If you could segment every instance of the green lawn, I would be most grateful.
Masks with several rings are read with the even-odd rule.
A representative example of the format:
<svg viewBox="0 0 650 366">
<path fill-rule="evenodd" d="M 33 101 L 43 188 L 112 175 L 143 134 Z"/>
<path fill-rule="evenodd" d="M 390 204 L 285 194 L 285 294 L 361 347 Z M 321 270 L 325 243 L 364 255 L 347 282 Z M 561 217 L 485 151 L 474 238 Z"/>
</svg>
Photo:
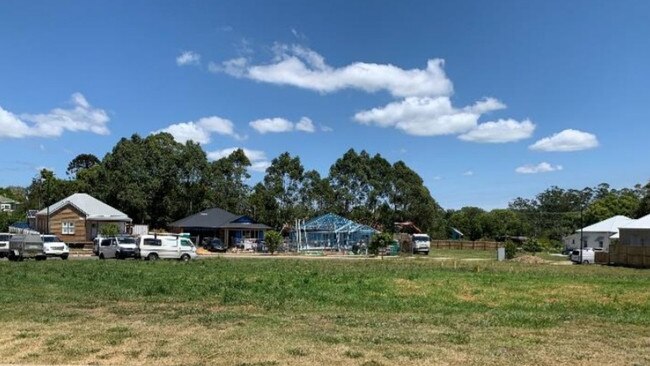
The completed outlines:
<svg viewBox="0 0 650 366">
<path fill-rule="evenodd" d="M 464 260 L 468 251 L 458 252 L 455 260 L 434 259 L 440 253 L 432 252 L 430 257 L 357 260 L 341 259 L 247 259 L 219 258 L 190 262 L 86 261 L 0 262 L 0 361 L 11 363 L 158 364 L 296 365 L 315 364 L 365 365 L 422 364 L 650 364 L 650 271 L 596 266 L 533 265 Z"/>
</svg>

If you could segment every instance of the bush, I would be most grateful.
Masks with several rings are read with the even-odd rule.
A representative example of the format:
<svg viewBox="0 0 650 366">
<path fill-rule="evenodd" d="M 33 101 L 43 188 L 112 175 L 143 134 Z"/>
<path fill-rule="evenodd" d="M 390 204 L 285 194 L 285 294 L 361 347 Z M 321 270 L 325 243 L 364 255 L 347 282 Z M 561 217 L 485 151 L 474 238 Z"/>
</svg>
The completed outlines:
<svg viewBox="0 0 650 366">
<path fill-rule="evenodd" d="M 265 235 L 265 239 L 266 245 L 268 249 L 271 254 L 275 253 L 281 244 L 283 240 L 282 235 L 279 233 L 275 231 L 268 231 Z"/>
<path fill-rule="evenodd" d="M 529 239 L 524 243 L 523 248 L 526 252 L 530 252 L 534 255 L 535 253 L 540 252 L 542 251 L 542 247 L 539 241 L 535 239 Z"/>
<path fill-rule="evenodd" d="M 100 232 L 101 236 L 107 237 L 110 236 L 115 236 L 120 234 L 120 231 L 118 225 L 114 224 L 105 224 L 100 227 Z"/>
<path fill-rule="evenodd" d="M 504 246 L 506 259 L 511 259 L 515 257 L 517 251 L 517 247 L 515 243 L 510 240 L 507 240 Z"/>
<path fill-rule="evenodd" d="M 387 233 L 380 233 L 373 236 L 368 246 L 368 251 L 372 254 L 377 255 L 381 249 L 384 249 L 390 245 L 393 239 L 391 235 Z"/>
</svg>

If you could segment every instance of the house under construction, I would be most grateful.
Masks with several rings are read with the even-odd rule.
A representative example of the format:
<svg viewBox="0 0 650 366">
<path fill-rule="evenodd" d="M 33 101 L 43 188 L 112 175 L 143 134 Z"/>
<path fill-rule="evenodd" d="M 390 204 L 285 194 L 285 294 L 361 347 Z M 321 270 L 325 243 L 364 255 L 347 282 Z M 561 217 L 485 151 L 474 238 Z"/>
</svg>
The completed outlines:
<svg viewBox="0 0 650 366">
<path fill-rule="evenodd" d="M 350 250 L 355 243 L 356 245 L 368 244 L 371 238 L 377 231 L 369 226 L 357 223 L 335 214 L 330 213 L 305 221 L 297 220 L 293 229 L 290 234 L 292 246 L 299 251 L 310 250 Z"/>
</svg>

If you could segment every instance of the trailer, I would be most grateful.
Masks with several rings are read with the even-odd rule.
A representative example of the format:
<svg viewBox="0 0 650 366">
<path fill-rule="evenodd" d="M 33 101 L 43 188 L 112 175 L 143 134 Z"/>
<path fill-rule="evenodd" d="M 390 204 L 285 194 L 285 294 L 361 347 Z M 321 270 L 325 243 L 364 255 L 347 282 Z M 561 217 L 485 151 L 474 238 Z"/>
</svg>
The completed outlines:
<svg viewBox="0 0 650 366">
<path fill-rule="evenodd" d="M 9 260 L 16 261 L 21 261 L 26 258 L 34 258 L 37 260 L 45 260 L 46 258 L 43 241 L 40 235 L 36 234 L 17 234 L 10 239 L 9 246 Z"/>
</svg>

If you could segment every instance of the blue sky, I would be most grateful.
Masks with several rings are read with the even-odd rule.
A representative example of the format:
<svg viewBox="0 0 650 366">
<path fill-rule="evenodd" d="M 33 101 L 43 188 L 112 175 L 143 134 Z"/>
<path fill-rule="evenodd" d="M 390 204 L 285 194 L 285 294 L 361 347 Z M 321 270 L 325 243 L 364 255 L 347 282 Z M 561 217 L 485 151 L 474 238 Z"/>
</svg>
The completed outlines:
<svg viewBox="0 0 650 366">
<path fill-rule="evenodd" d="M 103 157 L 121 137 L 167 129 L 180 140 L 191 138 L 200 142 L 213 159 L 236 147 L 246 148 L 254 164 L 253 181 L 259 180 L 268 161 L 286 150 L 300 156 L 305 167 L 326 174 L 331 164 L 349 148 L 380 154 L 392 162 L 402 159 L 419 173 L 435 199 L 446 209 L 472 205 L 488 208 L 504 207 L 516 196 L 531 196 L 551 185 L 579 188 L 605 182 L 619 188 L 648 181 L 648 165 L 642 162 L 650 133 L 647 108 L 650 97 L 650 21 L 650 1 L 461 1 L 455 2 L 405 1 L 280 1 L 184 2 L 145 1 L 1 1 L 0 16 L 0 185 L 27 185 L 40 167 L 52 168 L 62 177 L 68 162 L 81 152 Z"/>
</svg>

